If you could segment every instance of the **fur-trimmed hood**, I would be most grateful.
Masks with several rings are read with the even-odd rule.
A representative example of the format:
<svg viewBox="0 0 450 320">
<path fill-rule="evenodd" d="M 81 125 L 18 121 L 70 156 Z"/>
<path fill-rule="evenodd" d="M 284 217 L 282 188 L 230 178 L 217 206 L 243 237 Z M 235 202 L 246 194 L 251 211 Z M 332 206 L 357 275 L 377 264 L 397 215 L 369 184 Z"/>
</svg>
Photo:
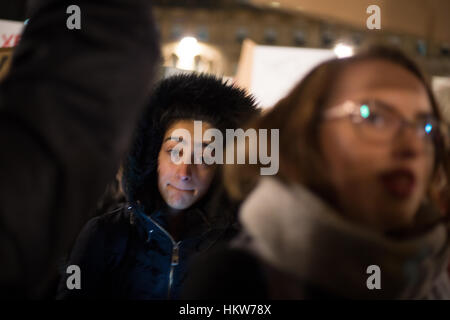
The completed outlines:
<svg viewBox="0 0 450 320">
<path fill-rule="evenodd" d="M 225 129 L 235 129 L 245 124 L 250 118 L 258 113 L 256 106 L 255 99 L 244 90 L 236 87 L 221 79 L 214 76 L 202 74 L 182 74 L 167 78 L 159 82 L 155 87 L 150 98 L 149 104 L 138 125 L 130 152 L 125 162 L 123 183 L 125 192 L 130 203 L 143 205 L 148 215 L 158 208 L 162 201 L 157 186 L 157 164 L 158 154 L 161 147 L 164 134 L 173 121 L 181 119 L 189 119 L 207 121 L 214 127 L 225 133 Z M 218 185 L 217 180 L 212 182 L 212 186 Z"/>
</svg>

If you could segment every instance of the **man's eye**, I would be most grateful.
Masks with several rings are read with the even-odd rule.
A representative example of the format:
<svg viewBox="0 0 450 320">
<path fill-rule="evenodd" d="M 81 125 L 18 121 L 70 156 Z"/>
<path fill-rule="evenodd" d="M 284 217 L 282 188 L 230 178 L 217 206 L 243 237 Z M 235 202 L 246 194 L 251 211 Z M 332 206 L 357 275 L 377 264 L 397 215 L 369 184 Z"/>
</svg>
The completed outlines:
<svg viewBox="0 0 450 320">
<path fill-rule="evenodd" d="M 170 156 L 177 157 L 182 157 L 183 155 L 182 149 L 175 148 L 167 150 L 167 152 Z"/>
<path fill-rule="evenodd" d="M 207 156 L 200 155 L 195 159 L 197 160 L 196 163 L 201 165 L 204 166 L 210 166 L 209 162 L 211 162 L 212 158 Z"/>
<path fill-rule="evenodd" d="M 201 155 L 199 155 L 195 157 L 197 163 L 201 163 L 202 164 L 204 163 L 204 159 L 206 159 Z"/>
<path fill-rule="evenodd" d="M 203 161 L 202 163 L 207 166 L 209 166 L 213 159 L 212 157 L 203 157 Z"/>
</svg>

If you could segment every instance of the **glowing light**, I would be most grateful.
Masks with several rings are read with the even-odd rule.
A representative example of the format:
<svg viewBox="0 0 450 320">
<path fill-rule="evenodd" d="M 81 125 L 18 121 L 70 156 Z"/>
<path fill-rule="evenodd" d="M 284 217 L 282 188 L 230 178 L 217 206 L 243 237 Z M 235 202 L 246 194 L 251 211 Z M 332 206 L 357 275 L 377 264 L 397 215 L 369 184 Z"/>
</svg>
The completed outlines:
<svg viewBox="0 0 450 320">
<path fill-rule="evenodd" d="M 369 107 L 365 104 L 360 107 L 360 113 L 363 118 L 368 118 L 370 115 L 370 111 Z"/>
<path fill-rule="evenodd" d="M 196 38 L 192 37 L 184 37 L 179 43 L 176 49 L 176 55 L 178 56 L 179 60 L 177 67 L 181 69 L 190 70 L 194 69 L 194 57 L 200 53 L 200 47 Z"/>
<path fill-rule="evenodd" d="M 430 124 L 426 124 L 425 129 L 426 133 L 429 134 L 432 130 L 433 126 Z"/>
<path fill-rule="evenodd" d="M 338 58 L 343 58 L 347 57 L 352 56 L 354 51 L 353 47 L 345 44 L 339 43 L 334 48 L 334 52 Z"/>
</svg>

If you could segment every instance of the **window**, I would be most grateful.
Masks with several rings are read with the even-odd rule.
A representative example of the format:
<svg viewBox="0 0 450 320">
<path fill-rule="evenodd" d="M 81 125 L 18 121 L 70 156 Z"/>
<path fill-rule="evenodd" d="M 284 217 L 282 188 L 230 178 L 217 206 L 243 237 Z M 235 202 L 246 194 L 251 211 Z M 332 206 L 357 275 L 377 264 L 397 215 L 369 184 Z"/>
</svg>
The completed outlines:
<svg viewBox="0 0 450 320">
<path fill-rule="evenodd" d="M 176 24 L 172 26 L 171 30 L 171 34 L 170 36 L 172 40 L 178 40 L 182 37 L 183 29 L 181 25 L 177 24 Z"/>
<path fill-rule="evenodd" d="M 426 41 L 420 40 L 419 39 L 416 43 L 416 50 L 418 54 L 422 56 L 426 56 L 427 54 L 427 46 L 425 42 Z"/>
<path fill-rule="evenodd" d="M 440 50 L 441 55 L 446 57 L 450 56 L 450 48 L 448 44 L 442 44 Z"/>
<path fill-rule="evenodd" d="M 236 41 L 240 43 L 247 38 L 248 38 L 249 34 L 248 29 L 245 27 L 239 27 L 236 31 L 235 38 L 236 36 Z"/>
<path fill-rule="evenodd" d="M 199 26 L 197 30 L 197 39 L 200 41 L 207 42 L 209 39 L 209 35 L 208 28 L 205 26 Z"/>
<path fill-rule="evenodd" d="M 331 47 L 334 41 L 334 35 L 331 31 L 327 30 L 326 30 L 322 32 L 321 42 L 323 47 L 327 48 Z"/>
<path fill-rule="evenodd" d="M 298 30 L 294 32 L 294 44 L 297 46 L 305 46 L 306 42 L 305 35 L 303 31 L 299 30 Z"/>
<path fill-rule="evenodd" d="M 277 38 L 277 31 L 272 28 L 267 28 L 264 32 L 264 39 L 265 43 L 269 44 L 273 44 L 276 42 Z"/>
</svg>

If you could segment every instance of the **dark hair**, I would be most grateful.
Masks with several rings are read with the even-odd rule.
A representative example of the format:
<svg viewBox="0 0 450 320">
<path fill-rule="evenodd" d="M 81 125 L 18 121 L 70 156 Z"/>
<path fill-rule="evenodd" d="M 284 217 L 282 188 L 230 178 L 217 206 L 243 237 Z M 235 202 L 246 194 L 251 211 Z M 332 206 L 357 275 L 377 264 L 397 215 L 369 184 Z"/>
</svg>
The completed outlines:
<svg viewBox="0 0 450 320">
<path fill-rule="evenodd" d="M 345 68 L 356 63 L 369 60 L 384 60 L 403 67 L 420 80 L 426 90 L 434 113 L 438 120 L 442 121 L 442 117 L 428 81 L 414 62 L 398 49 L 376 45 L 363 50 L 354 56 L 343 59 L 334 59 L 325 62 L 316 67 L 305 76 L 285 98 L 280 101 L 268 112 L 249 125 L 256 129 L 280 129 L 279 149 L 280 153 L 278 177 L 283 181 L 301 183 L 309 188 L 330 202 L 334 203 L 332 186 L 330 186 L 325 165 L 323 163 L 318 139 L 319 127 L 324 110 L 327 106 L 337 79 Z M 259 165 L 226 165 L 224 179 L 228 191 L 233 198 L 241 200 L 254 188 L 259 176 Z M 431 197 L 438 168 L 444 170 L 447 180 L 447 184 L 450 180 L 449 161 L 445 153 L 444 141 L 438 136 L 436 143 L 435 174 L 428 190 Z M 295 135 L 296 147 L 292 148 L 292 139 Z"/>
<path fill-rule="evenodd" d="M 148 106 L 138 125 L 132 146 L 125 163 L 123 182 L 128 201 L 132 204 L 141 204 L 148 215 L 160 209 L 163 204 L 157 185 L 157 178 L 158 154 L 160 150 L 165 132 L 174 121 L 185 119 L 208 121 L 212 126 L 224 133 L 227 128 L 233 129 L 242 125 L 257 113 L 255 99 L 244 90 L 230 84 L 222 79 L 211 75 L 199 74 L 181 74 L 164 79 L 157 84 L 152 92 Z M 217 184 L 219 178 L 216 178 L 211 185 Z M 208 194 L 202 198 L 207 198 Z"/>
</svg>

